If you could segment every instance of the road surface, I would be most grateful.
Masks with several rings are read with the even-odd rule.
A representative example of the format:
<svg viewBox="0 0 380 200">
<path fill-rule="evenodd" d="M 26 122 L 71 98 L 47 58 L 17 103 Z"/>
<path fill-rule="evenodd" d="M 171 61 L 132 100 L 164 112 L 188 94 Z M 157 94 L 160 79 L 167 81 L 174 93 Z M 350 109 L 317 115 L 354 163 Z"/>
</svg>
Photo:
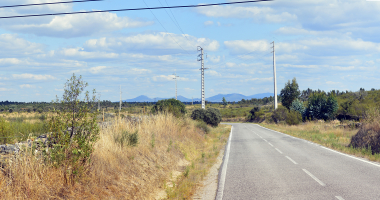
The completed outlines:
<svg viewBox="0 0 380 200">
<path fill-rule="evenodd" d="M 220 171 L 217 195 L 216 199 L 230 200 L 247 199 L 295 199 L 306 200 L 311 199 L 326 200 L 331 199 L 348 200 L 369 199 L 371 200 L 380 199 L 380 165 L 375 163 L 337 152 L 313 143 L 264 128 L 258 125 L 252 124 L 231 124 L 233 127 L 229 141 L 227 145 L 223 163 Z"/>
</svg>

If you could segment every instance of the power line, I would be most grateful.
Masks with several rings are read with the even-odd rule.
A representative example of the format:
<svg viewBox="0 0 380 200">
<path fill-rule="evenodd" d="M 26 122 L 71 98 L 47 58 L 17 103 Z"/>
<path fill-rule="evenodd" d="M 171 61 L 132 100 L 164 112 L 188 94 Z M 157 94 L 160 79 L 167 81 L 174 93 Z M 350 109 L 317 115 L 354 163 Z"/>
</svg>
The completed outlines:
<svg viewBox="0 0 380 200">
<path fill-rule="evenodd" d="M 163 25 L 152 11 L 151 9 L 150 11 L 152 14 L 156 19 L 159 23 L 164 29 L 172 39 L 175 43 L 187 53 L 190 54 L 190 53 L 181 46 L 174 38 L 167 30 Z M 143 0 L 144 4 L 147 6 L 148 6 L 146 2 L 144 1 L 146 0 Z"/>
<path fill-rule="evenodd" d="M 259 2 L 274 1 L 272 0 L 255 0 L 253 1 L 243 1 L 237 2 L 219 3 L 209 4 L 193 5 L 175 6 L 161 7 L 143 8 L 123 9 L 104 10 L 92 11 L 81 11 L 75 12 L 55 13 L 40 14 L 24 15 L 14 16 L 0 17 L 0 19 L 17 18 L 35 17 L 44 16 L 68 15 L 77 14 L 99 13 L 110 12 L 132 11 L 146 10 L 167 9 L 182 8 L 203 7 L 215 6 L 224 5 L 240 4 L 249 3 Z"/>
<path fill-rule="evenodd" d="M 7 8 L 20 7 L 35 6 L 44 5 L 61 4 L 76 3 L 85 2 L 100 1 L 104 1 L 102 0 L 78 0 L 74 1 L 70 1 L 56 2 L 41 3 L 37 4 L 24 4 L 16 5 L 4 6 L 0 6 L 0 8 Z"/>
</svg>

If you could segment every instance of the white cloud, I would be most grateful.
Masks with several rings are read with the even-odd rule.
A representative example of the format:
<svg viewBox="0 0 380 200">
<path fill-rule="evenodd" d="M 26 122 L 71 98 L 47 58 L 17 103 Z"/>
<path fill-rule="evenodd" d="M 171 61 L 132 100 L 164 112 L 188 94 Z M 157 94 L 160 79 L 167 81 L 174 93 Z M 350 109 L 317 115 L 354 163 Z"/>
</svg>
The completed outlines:
<svg viewBox="0 0 380 200">
<path fill-rule="evenodd" d="M 227 48 L 233 53 L 236 54 L 248 52 L 252 52 L 256 51 L 261 52 L 269 51 L 270 50 L 270 46 L 268 41 L 264 40 L 253 40 L 249 41 L 241 40 L 235 40 L 233 41 L 225 41 L 224 43 Z"/>
<path fill-rule="evenodd" d="M 26 79 L 43 80 L 53 80 L 57 79 L 53 76 L 49 75 L 38 75 L 30 74 L 24 73 L 26 74 L 13 74 L 12 77 L 16 79 Z"/>
<path fill-rule="evenodd" d="M 19 86 L 21 87 L 19 88 L 35 88 L 35 86 L 28 84 L 23 84 Z"/>
<path fill-rule="evenodd" d="M 174 75 L 160 75 L 156 76 L 153 76 L 152 79 L 154 81 L 160 82 L 165 81 L 174 81 Z M 197 81 L 196 79 L 192 79 L 181 77 L 177 77 L 177 81 Z"/>
<path fill-rule="evenodd" d="M 341 84 L 339 82 L 327 81 L 326 84 L 332 85 L 339 84 Z"/>
<path fill-rule="evenodd" d="M 266 78 L 255 78 L 243 80 L 246 82 L 249 81 L 261 81 L 259 82 L 273 81 L 273 77 L 270 77 Z"/>
<path fill-rule="evenodd" d="M 96 66 L 98 67 L 93 67 L 89 69 L 89 72 L 95 74 L 102 72 L 102 71 L 108 67 L 104 66 Z"/>
<path fill-rule="evenodd" d="M 258 22 L 272 22 L 277 23 L 289 21 L 293 21 L 297 19 L 296 15 L 285 12 L 280 13 L 273 9 L 269 7 L 249 7 L 227 6 L 213 6 L 211 7 L 203 7 L 197 8 L 197 12 L 209 17 L 213 17 L 236 18 L 250 18 Z"/>
<path fill-rule="evenodd" d="M 221 57 L 219 56 L 208 56 L 208 58 L 212 61 L 210 62 L 217 63 L 219 62 Z"/>
<path fill-rule="evenodd" d="M 0 88 L 0 92 L 9 91 L 11 89 L 5 88 Z"/>
<path fill-rule="evenodd" d="M 1 34 L 0 37 L 0 47 L 1 45 L 0 53 L 0 57 L 4 57 L 5 56 L 5 54 L 8 59 L 3 61 L 12 62 L 16 62 L 15 58 L 9 58 L 11 56 L 26 56 L 34 54 L 42 53 L 43 51 L 44 46 L 40 44 L 30 42 L 24 39 L 20 38 L 19 38 L 17 34 Z"/>
<path fill-rule="evenodd" d="M 146 69 L 132 68 L 134 69 L 129 70 L 129 73 L 136 74 L 145 74 L 150 73 L 153 71 Z"/>
<path fill-rule="evenodd" d="M 206 72 L 206 73 L 212 76 L 219 76 L 220 78 L 221 74 L 213 70 L 209 70 L 207 71 Z"/>
<path fill-rule="evenodd" d="M 214 51 L 218 50 L 219 46 L 218 41 L 205 38 L 197 38 L 189 35 L 168 33 L 160 32 L 161 33 L 149 34 L 139 34 L 131 36 L 123 37 L 111 37 L 107 38 L 105 37 L 98 39 L 93 39 L 89 40 L 85 43 L 85 47 L 91 49 L 96 50 L 100 49 L 110 51 L 119 52 L 132 51 L 136 54 L 136 51 L 141 51 L 148 52 L 152 54 L 164 54 L 169 52 L 174 53 L 189 53 L 185 51 L 194 51 L 195 51 L 196 46 L 201 46 L 209 51 Z"/>
<path fill-rule="evenodd" d="M 206 26 L 210 26 L 214 24 L 214 22 L 212 21 L 205 21 L 204 24 Z"/>
<path fill-rule="evenodd" d="M 19 32 L 33 34 L 41 36 L 60 37 L 65 38 L 87 36 L 94 34 L 94 33 L 105 32 L 123 29 L 124 28 L 131 28 L 151 25 L 154 22 L 145 22 L 141 21 L 133 20 L 127 17 L 119 17 L 114 13 L 93 13 L 91 14 L 85 14 L 69 15 L 57 16 L 53 17 L 51 21 L 47 23 L 37 23 L 17 24 L 8 26 L 7 28 L 13 31 L 17 31 Z"/>
<path fill-rule="evenodd" d="M 56 52 L 60 55 L 68 57 L 71 57 L 83 59 L 113 59 L 118 57 L 120 55 L 116 53 L 98 52 L 92 52 L 86 51 L 82 48 L 79 47 L 75 48 L 64 48 L 61 50 Z"/>
</svg>

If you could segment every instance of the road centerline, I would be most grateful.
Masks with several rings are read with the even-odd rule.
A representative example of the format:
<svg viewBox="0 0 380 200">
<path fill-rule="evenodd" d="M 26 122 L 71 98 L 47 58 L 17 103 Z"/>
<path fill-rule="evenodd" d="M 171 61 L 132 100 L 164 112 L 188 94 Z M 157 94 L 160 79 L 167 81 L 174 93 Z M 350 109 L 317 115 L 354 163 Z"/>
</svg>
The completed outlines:
<svg viewBox="0 0 380 200">
<path fill-rule="evenodd" d="M 275 148 L 280 154 L 283 154 L 279 149 Z"/>
<path fill-rule="evenodd" d="M 312 174 L 308 171 L 306 169 L 302 169 L 302 170 L 317 182 L 322 186 L 325 186 L 325 184 Z"/>
<path fill-rule="evenodd" d="M 298 164 L 298 163 L 294 161 L 294 160 L 287 156 L 284 156 L 292 162 L 292 163 L 297 164 Z"/>
<path fill-rule="evenodd" d="M 340 196 L 334 196 L 339 200 L 345 200 Z"/>
<path fill-rule="evenodd" d="M 273 145 L 272 144 L 268 142 L 268 144 L 272 146 L 273 148 Z"/>
</svg>

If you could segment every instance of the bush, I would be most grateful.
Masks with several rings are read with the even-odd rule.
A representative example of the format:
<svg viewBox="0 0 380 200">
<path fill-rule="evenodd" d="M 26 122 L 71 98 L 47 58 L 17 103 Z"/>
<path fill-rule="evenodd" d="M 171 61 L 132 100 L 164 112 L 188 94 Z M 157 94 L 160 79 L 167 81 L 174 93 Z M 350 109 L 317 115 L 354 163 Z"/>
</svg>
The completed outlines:
<svg viewBox="0 0 380 200">
<path fill-rule="evenodd" d="M 297 111 L 289 111 L 286 118 L 286 123 L 289 125 L 298 125 L 302 120 L 302 115 Z"/>
<path fill-rule="evenodd" d="M 364 125 L 361 126 L 357 134 L 353 136 L 352 136 L 351 140 L 350 145 L 351 146 L 355 148 L 367 148 L 372 150 L 372 154 L 376 153 L 380 153 L 380 113 L 379 109 L 375 108 L 373 108 L 366 111 L 366 117 L 364 121 Z"/>
<path fill-rule="evenodd" d="M 196 127 L 204 131 L 205 134 L 208 134 L 210 131 L 210 129 L 207 124 L 203 121 L 199 121 L 196 125 Z"/>
<path fill-rule="evenodd" d="M 193 111 L 191 115 L 191 118 L 194 120 L 201 120 L 203 121 L 205 114 L 205 110 L 201 108 L 197 108 L 194 110 Z"/>
<path fill-rule="evenodd" d="M 157 114 L 159 112 L 165 112 L 172 113 L 174 116 L 179 117 L 184 116 L 184 115 L 186 112 L 185 105 L 180 101 L 172 98 L 172 99 L 161 100 L 156 103 L 152 108 L 152 110 L 151 110 L 153 114 Z"/>
<path fill-rule="evenodd" d="M 205 113 L 203 121 L 213 126 L 218 126 L 218 125 L 221 121 L 221 115 L 218 109 L 214 108 L 208 108 Z"/>
<path fill-rule="evenodd" d="M 287 117 L 288 113 L 288 112 L 287 108 L 283 107 L 284 106 L 279 106 L 273 113 L 271 117 L 275 123 L 279 123 L 281 121 L 285 121 Z"/>
<path fill-rule="evenodd" d="M 138 131 L 134 131 L 136 132 L 130 134 L 129 132 L 125 131 L 118 135 L 115 135 L 114 138 L 115 143 L 119 144 L 122 148 L 123 147 L 126 145 L 131 146 L 137 146 L 139 138 L 138 133 Z"/>
</svg>

